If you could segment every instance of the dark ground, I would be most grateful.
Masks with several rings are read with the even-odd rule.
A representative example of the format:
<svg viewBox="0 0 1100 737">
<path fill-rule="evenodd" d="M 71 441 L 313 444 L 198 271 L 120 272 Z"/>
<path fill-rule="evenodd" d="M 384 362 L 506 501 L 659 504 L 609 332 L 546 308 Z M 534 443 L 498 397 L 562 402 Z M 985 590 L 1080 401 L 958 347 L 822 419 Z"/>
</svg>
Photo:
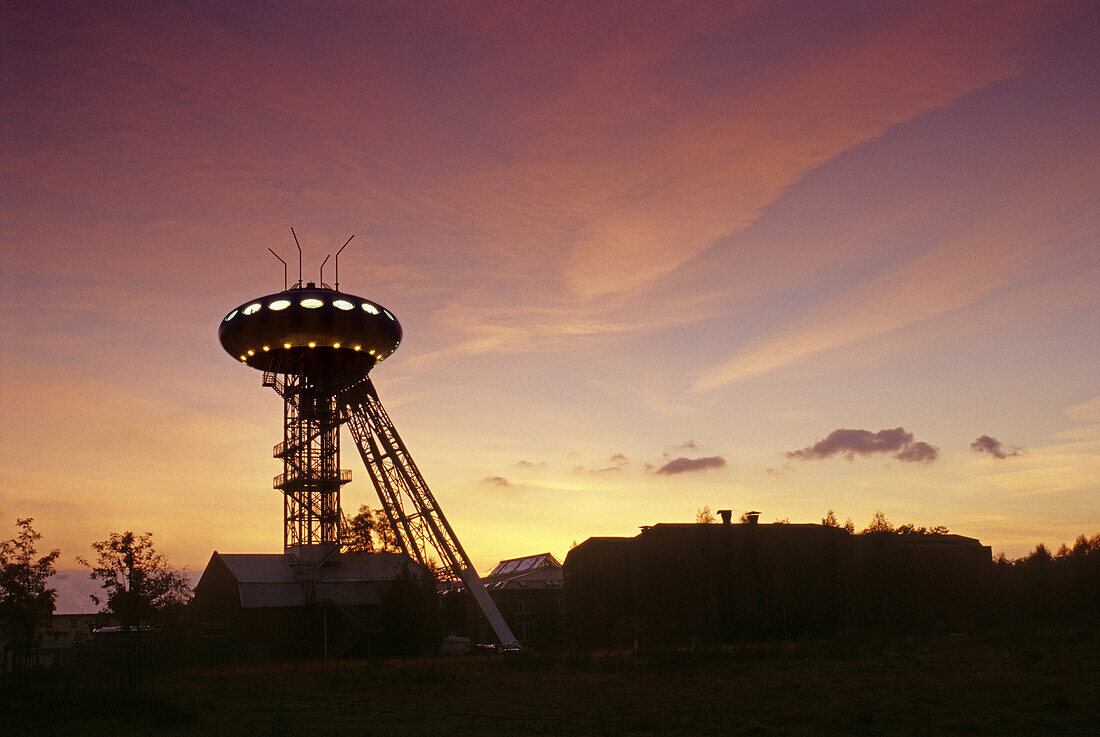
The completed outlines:
<svg viewBox="0 0 1100 737">
<path fill-rule="evenodd" d="M 156 675 L 152 693 L 130 696 L 86 682 L 74 686 L 62 676 L 44 679 L 20 694 L 10 689 L 0 699 L 0 733 L 16 735 L 195 735 L 205 737 L 239 735 L 338 735 L 342 737 L 436 735 L 1100 735 L 1100 630 L 1080 630 L 1021 635 L 1003 633 L 911 639 L 858 640 L 854 638 L 802 644 L 764 645 L 698 652 L 492 656 L 193 668 Z"/>
</svg>

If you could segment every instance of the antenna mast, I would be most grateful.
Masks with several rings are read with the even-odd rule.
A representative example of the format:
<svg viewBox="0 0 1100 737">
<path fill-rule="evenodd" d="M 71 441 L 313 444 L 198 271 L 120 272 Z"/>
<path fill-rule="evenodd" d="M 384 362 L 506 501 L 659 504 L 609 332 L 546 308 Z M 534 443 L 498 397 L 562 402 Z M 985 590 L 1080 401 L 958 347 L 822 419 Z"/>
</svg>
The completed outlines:
<svg viewBox="0 0 1100 737">
<path fill-rule="evenodd" d="M 287 264 L 281 257 L 270 248 L 267 250 L 278 259 L 283 264 L 284 268 L 284 291 L 286 291 L 288 285 Z"/>
<path fill-rule="evenodd" d="M 293 227 L 290 227 L 298 251 L 299 257 L 299 277 L 297 286 L 301 288 L 302 282 L 302 251 L 300 245 Z"/>
<path fill-rule="evenodd" d="M 335 269 L 336 275 L 335 286 L 335 290 L 339 292 L 339 272 L 338 268 L 339 260 L 339 255 L 355 236 L 353 233 L 335 254 Z"/>
</svg>

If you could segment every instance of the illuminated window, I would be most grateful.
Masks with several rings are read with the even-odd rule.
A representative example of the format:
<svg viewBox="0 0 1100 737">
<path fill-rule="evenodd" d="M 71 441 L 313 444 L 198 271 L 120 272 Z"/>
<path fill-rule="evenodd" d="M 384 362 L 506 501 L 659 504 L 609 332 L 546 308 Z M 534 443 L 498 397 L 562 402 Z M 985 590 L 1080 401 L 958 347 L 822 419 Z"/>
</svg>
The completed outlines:
<svg viewBox="0 0 1100 737">
<path fill-rule="evenodd" d="M 365 302 L 362 305 L 363 310 L 371 314 L 375 315 L 379 314 L 378 308 L 372 304 Z"/>
<path fill-rule="evenodd" d="M 277 311 L 283 310 L 290 306 L 290 300 L 280 299 L 273 302 L 269 304 L 269 309 Z"/>
<path fill-rule="evenodd" d="M 242 310 L 242 314 L 247 315 L 251 315 L 260 310 L 262 306 L 260 303 L 254 303 L 249 305 Z"/>
<path fill-rule="evenodd" d="M 346 300 L 338 299 L 340 300 L 336 300 L 332 303 L 334 307 L 345 311 L 353 309 L 354 305 L 350 302 Z"/>
<path fill-rule="evenodd" d="M 236 316 L 238 311 L 235 309 L 224 318 L 224 321 L 228 322 L 229 321 L 234 317 Z"/>
<path fill-rule="evenodd" d="M 308 309 L 315 309 L 320 307 L 324 304 L 321 300 L 314 298 L 307 298 L 300 301 L 300 305 Z"/>
</svg>

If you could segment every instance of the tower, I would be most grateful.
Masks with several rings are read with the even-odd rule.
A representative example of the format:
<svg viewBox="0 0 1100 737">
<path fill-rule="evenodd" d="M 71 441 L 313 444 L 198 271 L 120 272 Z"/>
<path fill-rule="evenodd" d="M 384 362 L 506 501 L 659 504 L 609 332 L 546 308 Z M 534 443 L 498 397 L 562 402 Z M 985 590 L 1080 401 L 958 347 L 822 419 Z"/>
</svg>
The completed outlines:
<svg viewBox="0 0 1100 737">
<path fill-rule="evenodd" d="M 482 584 L 464 550 L 379 399 L 368 372 L 397 349 L 403 332 L 394 314 L 376 302 L 341 291 L 326 284 L 300 281 L 288 289 L 248 301 L 229 312 L 221 322 L 218 337 L 224 349 L 238 361 L 263 373 L 263 385 L 274 389 L 284 401 L 283 441 L 274 447 L 273 456 L 283 461 L 283 473 L 275 477 L 273 486 L 284 494 L 284 550 L 300 560 L 320 560 L 339 551 L 346 525 L 340 506 L 340 488 L 352 479 L 350 470 L 340 469 L 340 427 L 346 423 L 377 492 L 382 510 L 403 552 L 444 580 L 461 580 L 479 605 L 502 644 L 513 645 L 517 641 Z"/>
</svg>

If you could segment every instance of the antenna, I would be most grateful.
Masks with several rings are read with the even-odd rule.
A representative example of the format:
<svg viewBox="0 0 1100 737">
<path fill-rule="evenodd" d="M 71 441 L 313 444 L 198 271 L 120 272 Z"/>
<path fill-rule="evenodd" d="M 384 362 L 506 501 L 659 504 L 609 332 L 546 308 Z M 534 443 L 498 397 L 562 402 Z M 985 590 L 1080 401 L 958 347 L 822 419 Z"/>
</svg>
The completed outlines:
<svg viewBox="0 0 1100 737">
<path fill-rule="evenodd" d="M 355 236 L 355 234 L 352 234 L 341 248 L 336 252 L 335 257 L 335 269 L 336 273 L 335 290 L 339 292 L 339 270 L 338 272 L 339 255 Z"/>
<path fill-rule="evenodd" d="M 290 227 L 299 255 L 299 273 L 298 286 L 301 287 L 302 281 L 302 252 L 300 244 L 294 231 L 293 227 Z"/>
<path fill-rule="evenodd" d="M 276 253 L 270 248 L 267 250 L 278 259 L 283 264 L 284 268 L 284 292 L 287 288 L 287 282 L 288 278 L 287 273 L 287 263 Z"/>
<path fill-rule="evenodd" d="M 322 286 L 324 286 L 323 279 L 323 270 L 324 266 L 327 262 L 331 256 L 331 254 L 328 254 L 320 266 L 320 270 L 318 283 Z"/>
</svg>

